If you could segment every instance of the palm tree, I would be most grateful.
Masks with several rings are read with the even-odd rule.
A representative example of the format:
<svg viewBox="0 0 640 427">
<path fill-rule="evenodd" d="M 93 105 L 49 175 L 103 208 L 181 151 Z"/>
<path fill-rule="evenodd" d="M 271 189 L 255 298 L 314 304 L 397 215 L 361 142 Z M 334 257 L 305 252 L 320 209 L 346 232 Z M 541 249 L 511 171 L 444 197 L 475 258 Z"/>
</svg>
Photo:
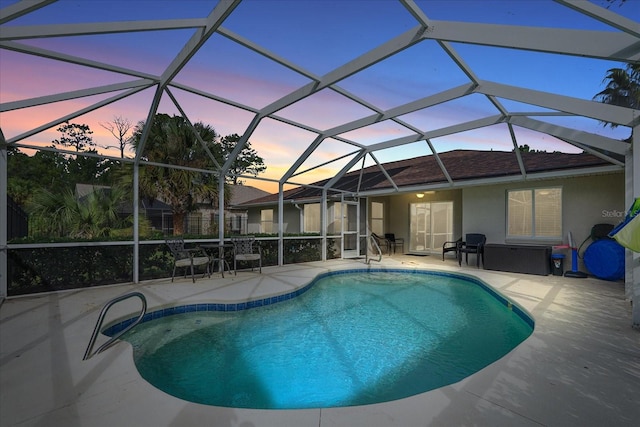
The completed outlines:
<svg viewBox="0 0 640 427">
<path fill-rule="evenodd" d="M 113 230 L 125 227 L 131 223 L 131 219 L 121 219 L 118 214 L 118 208 L 125 198 L 125 193 L 123 189 L 116 187 L 108 189 L 98 189 L 79 199 L 71 190 L 55 193 L 42 189 L 36 192 L 29 202 L 28 209 L 30 213 L 31 229 L 36 233 L 61 237 L 83 238 L 88 239 L 110 236 Z"/>
<path fill-rule="evenodd" d="M 595 95 L 593 99 L 603 103 L 636 109 L 640 109 L 640 64 L 627 64 L 626 68 L 613 68 L 608 70 L 603 82 L 607 82 L 604 90 Z M 606 123 L 603 125 L 614 128 L 618 125 L 614 123 Z"/>
<path fill-rule="evenodd" d="M 144 147 L 143 158 L 151 162 L 200 169 L 210 169 L 215 170 L 215 166 L 209 157 L 207 152 L 194 133 L 194 128 L 205 143 L 207 148 L 220 164 L 223 160 L 220 145 L 217 141 L 218 135 L 212 127 L 201 122 L 195 123 L 192 128 L 183 117 L 158 114 L 154 119 L 150 129 L 147 141 Z M 218 180 L 217 175 L 190 170 L 146 165 L 140 168 L 139 180 L 140 192 L 143 197 L 152 200 L 158 198 L 172 206 L 174 235 L 184 234 L 185 215 L 198 209 L 198 204 L 207 203 L 217 206 L 218 194 Z M 145 123 L 140 121 L 134 130 L 132 141 L 134 148 L 138 150 Z M 225 191 L 225 195 L 229 195 L 229 191 Z"/>
</svg>

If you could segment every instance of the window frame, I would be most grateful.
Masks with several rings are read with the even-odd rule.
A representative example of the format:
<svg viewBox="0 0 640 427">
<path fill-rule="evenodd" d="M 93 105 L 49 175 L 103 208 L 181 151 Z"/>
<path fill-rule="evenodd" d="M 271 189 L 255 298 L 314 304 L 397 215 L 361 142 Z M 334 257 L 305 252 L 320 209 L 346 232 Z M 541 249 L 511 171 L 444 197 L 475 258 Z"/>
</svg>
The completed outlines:
<svg viewBox="0 0 640 427">
<path fill-rule="evenodd" d="M 268 234 L 273 234 L 274 224 L 274 219 L 273 221 L 275 210 L 271 208 L 272 209 L 260 209 L 260 227 L 261 233 Z M 270 212 L 271 219 L 265 219 L 265 213 Z M 266 225 L 269 224 L 269 227 Z"/>
<path fill-rule="evenodd" d="M 384 202 L 378 201 L 372 201 L 371 204 L 370 226 L 371 232 L 375 233 L 381 236 L 383 236 L 385 232 L 384 219 L 384 214 L 385 206 Z M 380 217 L 375 216 L 375 212 L 374 205 L 380 205 L 379 207 L 380 213 Z M 377 229 L 377 224 L 379 224 L 379 229 Z"/>
<path fill-rule="evenodd" d="M 322 208 L 321 203 L 309 203 L 303 205 L 302 214 L 302 233 L 315 233 L 320 234 L 322 227 L 322 221 L 321 212 Z M 312 208 L 317 209 L 317 212 L 312 212 L 315 213 L 317 213 L 318 218 L 317 221 L 317 229 L 307 229 L 307 227 L 311 221 L 307 216 L 310 216 L 312 213 L 310 211 Z"/>
<path fill-rule="evenodd" d="M 552 241 L 562 241 L 564 228 L 563 217 L 563 186 L 556 186 L 522 188 L 514 189 L 507 189 L 505 194 L 506 200 L 506 215 L 505 234 L 506 240 Z M 541 191 L 559 191 L 559 203 L 557 207 L 557 211 L 555 220 L 559 225 L 559 233 L 555 235 L 540 235 L 536 226 L 539 221 L 539 215 L 537 216 L 537 207 L 536 196 Z M 511 193 L 529 192 L 531 200 L 530 213 L 530 224 L 527 224 L 532 234 L 510 234 L 511 226 Z"/>
</svg>

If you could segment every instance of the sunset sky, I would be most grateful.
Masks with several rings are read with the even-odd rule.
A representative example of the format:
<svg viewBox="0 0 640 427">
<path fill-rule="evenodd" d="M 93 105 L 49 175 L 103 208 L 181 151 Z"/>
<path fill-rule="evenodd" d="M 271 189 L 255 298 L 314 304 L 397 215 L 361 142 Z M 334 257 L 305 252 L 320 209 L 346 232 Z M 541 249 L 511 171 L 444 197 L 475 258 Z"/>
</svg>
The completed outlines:
<svg viewBox="0 0 640 427">
<path fill-rule="evenodd" d="M 321 76 L 418 25 L 416 20 L 400 2 L 389 0 L 244 0 L 222 24 L 222 28 L 259 45 L 315 76 Z M 174 80 L 179 83 L 198 88 L 257 110 L 309 83 L 309 78 L 252 51 L 219 33 L 212 36 Z M 456 52 L 481 79 L 589 100 L 604 87 L 602 81 L 607 69 L 625 64 L 593 59 L 452 43 Z M 384 110 L 470 82 L 435 40 L 426 40 L 338 83 L 339 87 Z M 156 75 L 160 75 L 192 35 L 193 29 L 25 39 L 20 43 Z M 20 53 L 4 48 L 0 50 L 0 100 L 2 104 L 47 95 L 135 80 L 135 77 Z M 550 0 L 487 1 L 427 0 L 415 2 L 431 21 L 455 21 L 613 31 L 612 28 Z M 62 0 L 2 25 L 2 29 L 17 26 L 207 17 L 216 1 L 130 0 L 112 1 Z M 264 119 L 249 140 L 268 167 L 264 177 L 278 180 L 317 135 L 273 119 Z M 371 110 L 327 89 L 279 111 L 276 115 L 323 130 L 373 114 Z M 214 127 L 219 134 L 244 133 L 254 114 L 250 112 L 174 88 L 170 89 L 192 122 L 201 121 Z M 496 114 L 494 106 L 482 95 L 472 95 L 406 115 L 402 119 L 422 130 L 436 129 Z M 111 93 L 0 113 L 0 125 L 7 140 L 115 94 Z M 120 116 L 134 123 L 145 119 L 155 89 L 149 89 L 72 120 L 90 125 L 97 145 L 114 145 L 117 140 L 100 125 Z M 435 149 L 441 152 L 453 149 L 509 150 L 513 148 L 506 124 L 501 124 L 470 132 L 432 139 Z M 340 135 L 365 146 L 413 133 L 391 120 Z M 611 129 L 594 120 L 565 117 L 547 117 L 548 122 L 620 139 L 630 135 L 627 128 Z M 552 137 L 516 127 L 518 141 L 537 149 L 579 152 L 576 148 Z M 319 165 L 354 151 L 354 147 L 336 140 L 326 140 L 301 169 Z M 381 162 L 432 154 L 424 140 L 409 145 L 375 153 Z M 640 10 L 635 0 L 610 5 L 602 0 L 592 2 L 639 22 Z M 306 183 L 333 176 L 347 160 L 343 159 L 294 179 Z M 26 144 L 47 145 L 60 136 L 54 127 L 18 142 Z M 500 100 L 511 111 L 545 111 L 539 107 Z M 180 114 L 168 96 L 164 97 L 157 112 Z M 249 179 L 246 184 L 277 192 L 277 184 Z M 11 6 L 15 1 L 0 0 L 0 8 Z"/>
</svg>

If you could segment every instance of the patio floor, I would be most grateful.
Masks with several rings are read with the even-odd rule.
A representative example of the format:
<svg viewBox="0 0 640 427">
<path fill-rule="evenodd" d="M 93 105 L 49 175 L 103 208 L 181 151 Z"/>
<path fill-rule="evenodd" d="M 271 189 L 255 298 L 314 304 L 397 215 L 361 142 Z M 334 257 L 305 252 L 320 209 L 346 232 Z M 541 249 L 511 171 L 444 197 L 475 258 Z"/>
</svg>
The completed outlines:
<svg viewBox="0 0 640 427">
<path fill-rule="evenodd" d="M 240 301 L 284 292 L 304 285 L 323 271 L 367 266 L 362 260 L 343 260 L 263 268 L 263 274 L 248 272 L 196 280 L 162 280 L 133 285 L 122 285 L 7 299 L 0 308 L 0 426 L 239 426 L 243 427 L 416 426 L 570 426 L 637 425 L 640 418 L 640 331 L 631 328 L 631 306 L 624 298 L 624 284 L 617 282 L 494 272 L 458 265 L 452 258 L 443 262 L 438 256 L 423 257 L 395 255 L 371 266 L 425 268 L 474 274 L 528 310 L 536 320 L 535 331 L 527 340 L 504 357 L 475 374 L 455 384 L 405 399 L 367 406 L 303 410 L 252 410 L 215 407 L 186 402 L 159 391 L 142 379 L 134 366 L 130 344 L 122 342 L 84 362 L 82 358 L 101 308 L 110 299 L 134 290 L 142 292 L 148 298 L 149 312 L 162 306 L 207 301 Z M 113 307 L 114 316 L 133 313 L 139 308 L 139 301 L 129 300 Z"/>
</svg>

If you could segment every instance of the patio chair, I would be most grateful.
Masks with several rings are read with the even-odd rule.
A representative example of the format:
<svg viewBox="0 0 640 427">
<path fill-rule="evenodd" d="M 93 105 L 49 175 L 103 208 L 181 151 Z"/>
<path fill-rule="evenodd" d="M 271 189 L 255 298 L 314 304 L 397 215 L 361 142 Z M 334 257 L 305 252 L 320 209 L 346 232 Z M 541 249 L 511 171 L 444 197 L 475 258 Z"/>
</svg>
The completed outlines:
<svg viewBox="0 0 640 427">
<path fill-rule="evenodd" d="M 459 246 L 462 242 L 462 238 L 460 238 L 455 241 L 448 241 L 444 242 L 443 246 L 442 255 L 442 259 L 444 262 L 445 258 L 445 253 L 454 251 L 456 260 L 458 257 L 458 248 Z"/>
<path fill-rule="evenodd" d="M 476 258 L 477 266 L 479 269 L 480 261 L 480 257 L 483 256 L 483 249 L 486 242 L 486 236 L 483 234 L 474 233 L 470 233 L 465 235 L 465 240 L 460 243 L 457 250 L 458 256 L 458 260 L 460 267 L 462 260 L 462 256 L 463 252 L 465 255 L 467 266 L 468 264 L 468 257 L 469 253 L 476 254 Z M 484 259 L 483 262 L 484 265 Z"/>
<path fill-rule="evenodd" d="M 234 274 L 237 274 L 237 263 L 238 261 L 251 263 L 251 272 L 254 268 L 254 262 L 258 261 L 259 272 L 261 273 L 262 258 L 260 245 L 256 242 L 254 236 L 246 236 L 248 237 L 231 238 L 234 248 Z"/>
<path fill-rule="evenodd" d="M 394 255 L 395 254 L 397 246 L 401 248 L 402 253 L 404 253 L 404 239 L 402 238 L 396 238 L 394 233 L 385 233 L 385 239 L 387 240 L 389 249 L 389 253 L 391 253 L 392 248 L 393 250 Z"/>
<path fill-rule="evenodd" d="M 202 277 L 208 274 L 210 278 L 210 257 L 200 248 L 185 248 L 184 238 L 175 238 L 173 239 L 166 239 L 165 241 L 173 256 L 174 261 L 172 277 L 171 281 L 174 282 L 175 273 L 177 268 L 184 268 L 185 270 L 184 276 L 186 279 L 187 269 L 190 269 L 193 283 L 195 283 L 194 267 L 203 265 L 207 267 Z"/>
</svg>

